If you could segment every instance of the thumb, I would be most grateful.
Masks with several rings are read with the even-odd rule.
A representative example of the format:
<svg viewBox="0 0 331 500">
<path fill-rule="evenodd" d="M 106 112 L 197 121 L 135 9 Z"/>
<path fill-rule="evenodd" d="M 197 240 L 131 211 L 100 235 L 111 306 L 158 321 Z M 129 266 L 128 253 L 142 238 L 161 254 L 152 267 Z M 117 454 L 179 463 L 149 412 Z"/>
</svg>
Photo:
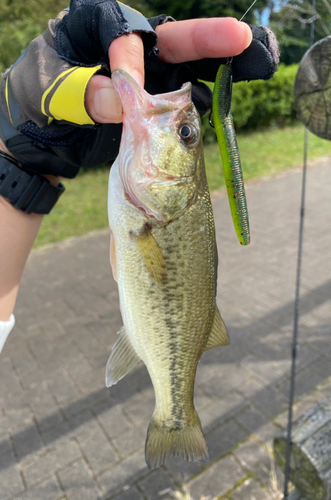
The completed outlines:
<svg viewBox="0 0 331 500">
<path fill-rule="evenodd" d="M 122 120 L 122 105 L 119 96 L 115 90 L 110 78 L 100 75 L 94 75 L 88 83 L 85 95 L 85 104 L 86 110 L 92 120 L 98 123 L 120 123 Z M 111 71 L 118 69 L 123 69 L 133 77 L 141 87 L 144 85 L 144 53 L 143 44 L 140 35 L 133 33 L 129 35 L 124 35 L 114 40 L 109 47 L 109 58 Z"/>
</svg>

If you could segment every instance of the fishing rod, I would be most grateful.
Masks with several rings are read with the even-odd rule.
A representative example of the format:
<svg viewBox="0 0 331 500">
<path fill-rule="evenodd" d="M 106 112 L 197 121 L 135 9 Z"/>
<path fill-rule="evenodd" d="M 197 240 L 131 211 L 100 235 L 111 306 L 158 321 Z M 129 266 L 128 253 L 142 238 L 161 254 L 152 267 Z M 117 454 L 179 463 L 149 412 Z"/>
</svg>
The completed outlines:
<svg viewBox="0 0 331 500">
<path fill-rule="evenodd" d="M 308 154 L 308 130 L 305 126 L 304 145 L 304 156 L 302 182 L 300 216 L 299 238 L 298 245 L 297 266 L 296 285 L 294 311 L 294 321 L 292 345 L 292 355 L 291 378 L 289 400 L 288 423 L 286 450 L 285 475 L 284 486 L 284 500 L 288 499 L 289 492 L 288 492 L 290 476 L 291 446 L 293 411 L 295 388 L 296 364 L 298 337 L 299 306 L 300 300 L 300 290 L 303 243 L 304 223 L 305 209 L 306 187 L 307 162 Z M 314 45 L 315 28 L 316 0 L 313 0 L 312 8 L 313 12 L 310 37 L 310 46 Z"/>
</svg>

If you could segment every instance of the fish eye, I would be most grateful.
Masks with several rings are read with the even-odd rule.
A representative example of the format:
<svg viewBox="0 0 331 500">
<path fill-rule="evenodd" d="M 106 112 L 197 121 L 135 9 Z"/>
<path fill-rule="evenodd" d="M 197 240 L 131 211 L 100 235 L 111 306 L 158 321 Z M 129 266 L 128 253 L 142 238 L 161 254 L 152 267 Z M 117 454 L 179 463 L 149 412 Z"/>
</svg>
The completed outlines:
<svg viewBox="0 0 331 500">
<path fill-rule="evenodd" d="M 197 140 L 198 136 L 198 131 L 196 127 L 189 123 L 185 123 L 180 126 L 179 130 L 179 134 L 182 140 L 187 144 L 191 144 Z"/>
</svg>

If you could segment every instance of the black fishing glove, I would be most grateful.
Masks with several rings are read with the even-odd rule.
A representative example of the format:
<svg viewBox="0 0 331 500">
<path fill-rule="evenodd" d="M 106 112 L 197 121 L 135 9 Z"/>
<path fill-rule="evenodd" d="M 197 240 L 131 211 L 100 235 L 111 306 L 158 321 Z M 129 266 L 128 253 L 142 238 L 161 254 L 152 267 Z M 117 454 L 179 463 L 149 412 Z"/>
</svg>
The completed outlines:
<svg viewBox="0 0 331 500">
<path fill-rule="evenodd" d="M 181 87 L 186 81 L 191 81 L 193 85 L 192 92 L 192 97 L 195 105 L 201 116 L 204 115 L 211 109 L 212 101 L 212 95 L 209 87 L 198 81 L 198 79 L 206 81 L 214 82 L 219 66 L 227 62 L 228 58 L 212 59 L 205 59 L 177 64 L 172 64 L 164 63 L 154 57 L 148 57 L 145 63 L 146 79 L 145 89 L 152 94 L 172 91 Z M 234 82 L 262 79 L 266 80 L 271 78 L 277 69 L 279 62 L 279 50 L 277 41 L 275 36 L 269 28 L 262 26 L 250 26 L 253 34 L 253 39 L 251 45 L 243 52 L 240 55 L 233 57 L 232 63 L 233 71 L 233 78 Z M 157 18 L 148 20 L 152 26 Z"/>
<path fill-rule="evenodd" d="M 0 88 L 0 136 L 8 148 L 16 157 L 25 171 L 40 174 L 50 174 L 71 178 L 76 176 L 80 167 L 93 167 L 112 160 L 118 155 L 122 124 L 95 124 L 87 114 L 84 105 L 84 94 L 89 79 L 96 73 L 110 75 L 109 69 L 108 50 L 110 43 L 116 38 L 126 33 L 138 32 L 142 35 L 145 51 L 146 89 L 151 94 L 166 92 L 180 88 L 183 83 L 191 81 L 193 85 L 193 100 L 200 114 L 205 114 L 211 107 L 211 93 L 208 87 L 198 82 L 199 79 L 214 81 L 218 67 L 225 59 L 209 59 L 174 65 L 164 63 L 157 59 L 155 26 L 173 20 L 164 14 L 147 20 L 136 11 L 113 0 L 96 1 L 92 0 L 72 0 L 69 11 L 63 11 L 56 19 L 49 22 L 48 30 L 32 42 L 16 63 L 4 74 Z M 278 46 L 273 34 L 268 28 L 252 26 L 254 41 L 242 54 L 233 58 L 234 81 L 271 78 L 275 71 L 278 63 Z"/>
</svg>

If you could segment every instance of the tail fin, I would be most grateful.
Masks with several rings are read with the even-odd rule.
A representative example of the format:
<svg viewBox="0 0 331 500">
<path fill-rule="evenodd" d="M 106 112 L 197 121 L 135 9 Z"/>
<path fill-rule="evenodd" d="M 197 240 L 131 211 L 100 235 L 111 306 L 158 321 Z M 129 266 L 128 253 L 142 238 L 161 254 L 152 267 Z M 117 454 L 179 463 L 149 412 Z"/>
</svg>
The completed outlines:
<svg viewBox="0 0 331 500">
<path fill-rule="evenodd" d="M 194 415 L 193 424 L 182 427 L 166 427 L 153 416 L 148 428 L 145 449 L 145 457 L 147 465 L 151 469 L 161 466 L 168 457 L 173 456 L 179 456 L 189 461 L 194 462 L 208 460 L 208 450 L 203 435 L 199 417 L 194 409 Z"/>
</svg>

